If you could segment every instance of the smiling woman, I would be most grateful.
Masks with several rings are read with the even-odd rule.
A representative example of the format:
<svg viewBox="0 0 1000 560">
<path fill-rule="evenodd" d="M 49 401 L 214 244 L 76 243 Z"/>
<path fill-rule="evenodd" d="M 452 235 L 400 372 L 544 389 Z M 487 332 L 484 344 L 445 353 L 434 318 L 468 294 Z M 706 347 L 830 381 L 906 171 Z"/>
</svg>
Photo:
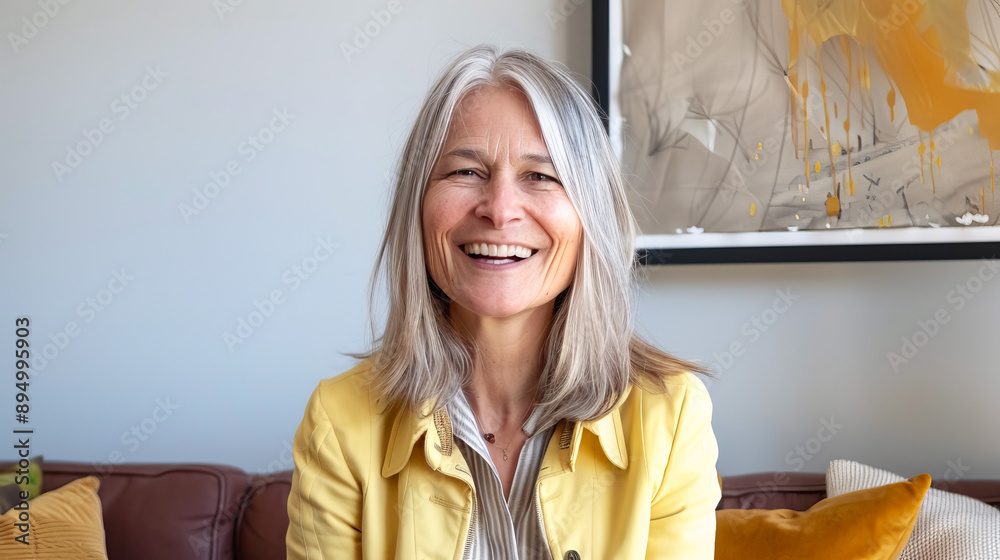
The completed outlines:
<svg viewBox="0 0 1000 560">
<path fill-rule="evenodd" d="M 544 328 L 551 319 L 555 296 L 568 288 L 576 265 L 582 233 L 580 221 L 558 177 L 527 98 L 516 89 L 486 86 L 469 94 L 458 107 L 441 157 L 432 172 L 423 203 L 423 235 L 427 267 L 433 281 L 451 299 L 451 317 L 472 320 L 472 316 L 507 318 L 524 313 L 537 316 L 535 330 Z"/>
<path fill-rule="evenodd" d="M 429 93 L 406 145 L 376 272 L 390 292 L 388 318 L 373 350 L 350 372 L 321 382 L 311 397 L 294 443 L 295 472 L 289 502 L 288 558 L 631 558 L 712 559 L 714 551 L 715 509 L 720 497 L 715 466 L 718 450 L 711 426 L 711 402 L 694 365 L 659 351 L 634 334 L 634 221 L 627 205 L 622 177 L 592 100 L 563 68 L 520 50 L 506 52 L 482 45 L 464 52 L 449 66 Z"/>
</svg>

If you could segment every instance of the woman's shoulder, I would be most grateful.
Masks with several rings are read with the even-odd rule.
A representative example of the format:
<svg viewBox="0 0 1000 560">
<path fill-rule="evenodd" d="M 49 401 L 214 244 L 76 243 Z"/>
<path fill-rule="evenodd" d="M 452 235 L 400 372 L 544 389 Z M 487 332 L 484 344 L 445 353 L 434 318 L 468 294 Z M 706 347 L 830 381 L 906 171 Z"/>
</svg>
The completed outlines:
<svg viewBox="0 0 1000 560">
<path fill-rule="evenodd" d="M 662 387 L 649 387 L 644 384 L 631 384 L 628 394 L 622 404 L 623 411 L 639 412 L 643 417 L 657 417 L 662 419 L 664 415 L 676 417 L 681 415 L 700 414 L 711 414 L 711 399 L 706 386 L 698 374 L 687 371 L 662 377 Z"/>
<path fill-rule="evenodd" d="M 365 360 L 360 362 L 347 371 L 335 376 L 321 380 L 312 393 L 309 403 L 310 408 L 319 409 L 332 420 L 339 419 L 355 419 L 362 415 L 369 415 L 372 407 L 371 383 L 372 369 L 370 361 Z"/>
</svg>

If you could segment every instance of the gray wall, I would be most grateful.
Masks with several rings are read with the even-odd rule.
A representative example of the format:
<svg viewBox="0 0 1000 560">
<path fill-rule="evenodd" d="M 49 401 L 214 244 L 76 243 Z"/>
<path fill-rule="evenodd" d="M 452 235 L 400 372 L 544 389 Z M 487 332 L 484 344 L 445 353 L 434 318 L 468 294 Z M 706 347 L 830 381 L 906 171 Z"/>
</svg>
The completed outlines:
<svg viewBox="0 0 1000 560">
<path fill-rule="evenodd" d="M 522 0 L 504 3 L 377 1 L 344 3 L 237 0 L 131 4 L 101 0 L 49 4 L 50 16 L 37 1 L 17 0 L 0 5 L 0 28 L 7 38 L 0 59 L 0 295 L 1 343 L 13 350 L 15 317 L 30 316 L 36 360 L 31 383 L 32 450 L 50 459 L 89 461 L 110 469 L 118 461 L 193 461 L 230 463 L 254 472 L 291 468 L 288 448 L 309 393 L 319 379 L 337 374 L 353 362 L 342 353 L 365 349 L 366 285 L 381 227 L 393 163 L 431 78 L 454 53 L 479 41 L 522 47 L 564 62 L 585 81 L 589 75 L 590 5 Z M 996 312 L 1000 307 L 1000 281 L 988 281 L 960 311 L 947 293 L 976 274 L 979 262 L 940 263 L 692 266 L 650 269 L 641 299 L 645 334 L 676 354 L 716 364 L 720 373 L 712 388 L 723 475 L 773 469 L 823 471 L 830 458 L 855 458 L 908 475 L 925 471 L 942 478 L 953 463 L 968 477 L 1000 476 L 1000 456 L 992 429 L 1000 421 Z M 894 371 L 885 356 L 942 308 L 949 319 L 908 364 Z M 8 408 L 5 424 L 13 426 L 13 374 L 8 366 L 2 400 Z M 754 336 L 753 316 L 773 323 Z M 734 345 L 743 353 L 730 361 L 722 354 Z M 782 289 L 792 304 L 773 304 Z M 355 43 L 358 52 L 345 53 L 342 43 Z"/>
</svg>

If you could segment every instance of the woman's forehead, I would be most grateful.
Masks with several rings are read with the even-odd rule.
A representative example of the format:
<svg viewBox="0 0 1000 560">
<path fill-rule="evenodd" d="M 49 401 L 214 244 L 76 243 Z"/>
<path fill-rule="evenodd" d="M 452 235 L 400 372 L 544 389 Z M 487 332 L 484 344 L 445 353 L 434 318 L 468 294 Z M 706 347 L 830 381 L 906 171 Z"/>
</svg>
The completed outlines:
<svg viewBox="0 0 1000 560">
<path fill-rule="evenodd" d="M 491 152 L 506 151 L 548 153 L 533 109 L 525 95 L 518 90 L 493 86 L 484 86 L 467 94 L 457 107 L 450 124 L 444 154 L 459 148 L 465 148 Z"/>
</svg>

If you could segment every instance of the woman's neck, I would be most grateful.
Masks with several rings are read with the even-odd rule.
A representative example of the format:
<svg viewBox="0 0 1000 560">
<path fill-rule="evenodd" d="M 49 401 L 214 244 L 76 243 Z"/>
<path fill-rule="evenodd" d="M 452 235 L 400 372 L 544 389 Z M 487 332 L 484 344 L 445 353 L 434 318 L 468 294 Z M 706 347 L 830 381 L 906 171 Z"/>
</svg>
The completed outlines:
<svg viewBox="0 0 1000 560">
<path fill-rule="evenodd" d="M 490 424 L 489 429 L 511 423 L 522 424 L 526 411 L 535 401 L 544 360 L 542 352 L 551 324 L 553 308 L 549 305 L 526 311 L 515 316 L 503 318 L 482 317 L 455 306 L 451 313 L 452 322 L 473 342 L 473 371 L 471 384 L 464 389 L 471 404 L 482 422 Z"/>
</svg>

